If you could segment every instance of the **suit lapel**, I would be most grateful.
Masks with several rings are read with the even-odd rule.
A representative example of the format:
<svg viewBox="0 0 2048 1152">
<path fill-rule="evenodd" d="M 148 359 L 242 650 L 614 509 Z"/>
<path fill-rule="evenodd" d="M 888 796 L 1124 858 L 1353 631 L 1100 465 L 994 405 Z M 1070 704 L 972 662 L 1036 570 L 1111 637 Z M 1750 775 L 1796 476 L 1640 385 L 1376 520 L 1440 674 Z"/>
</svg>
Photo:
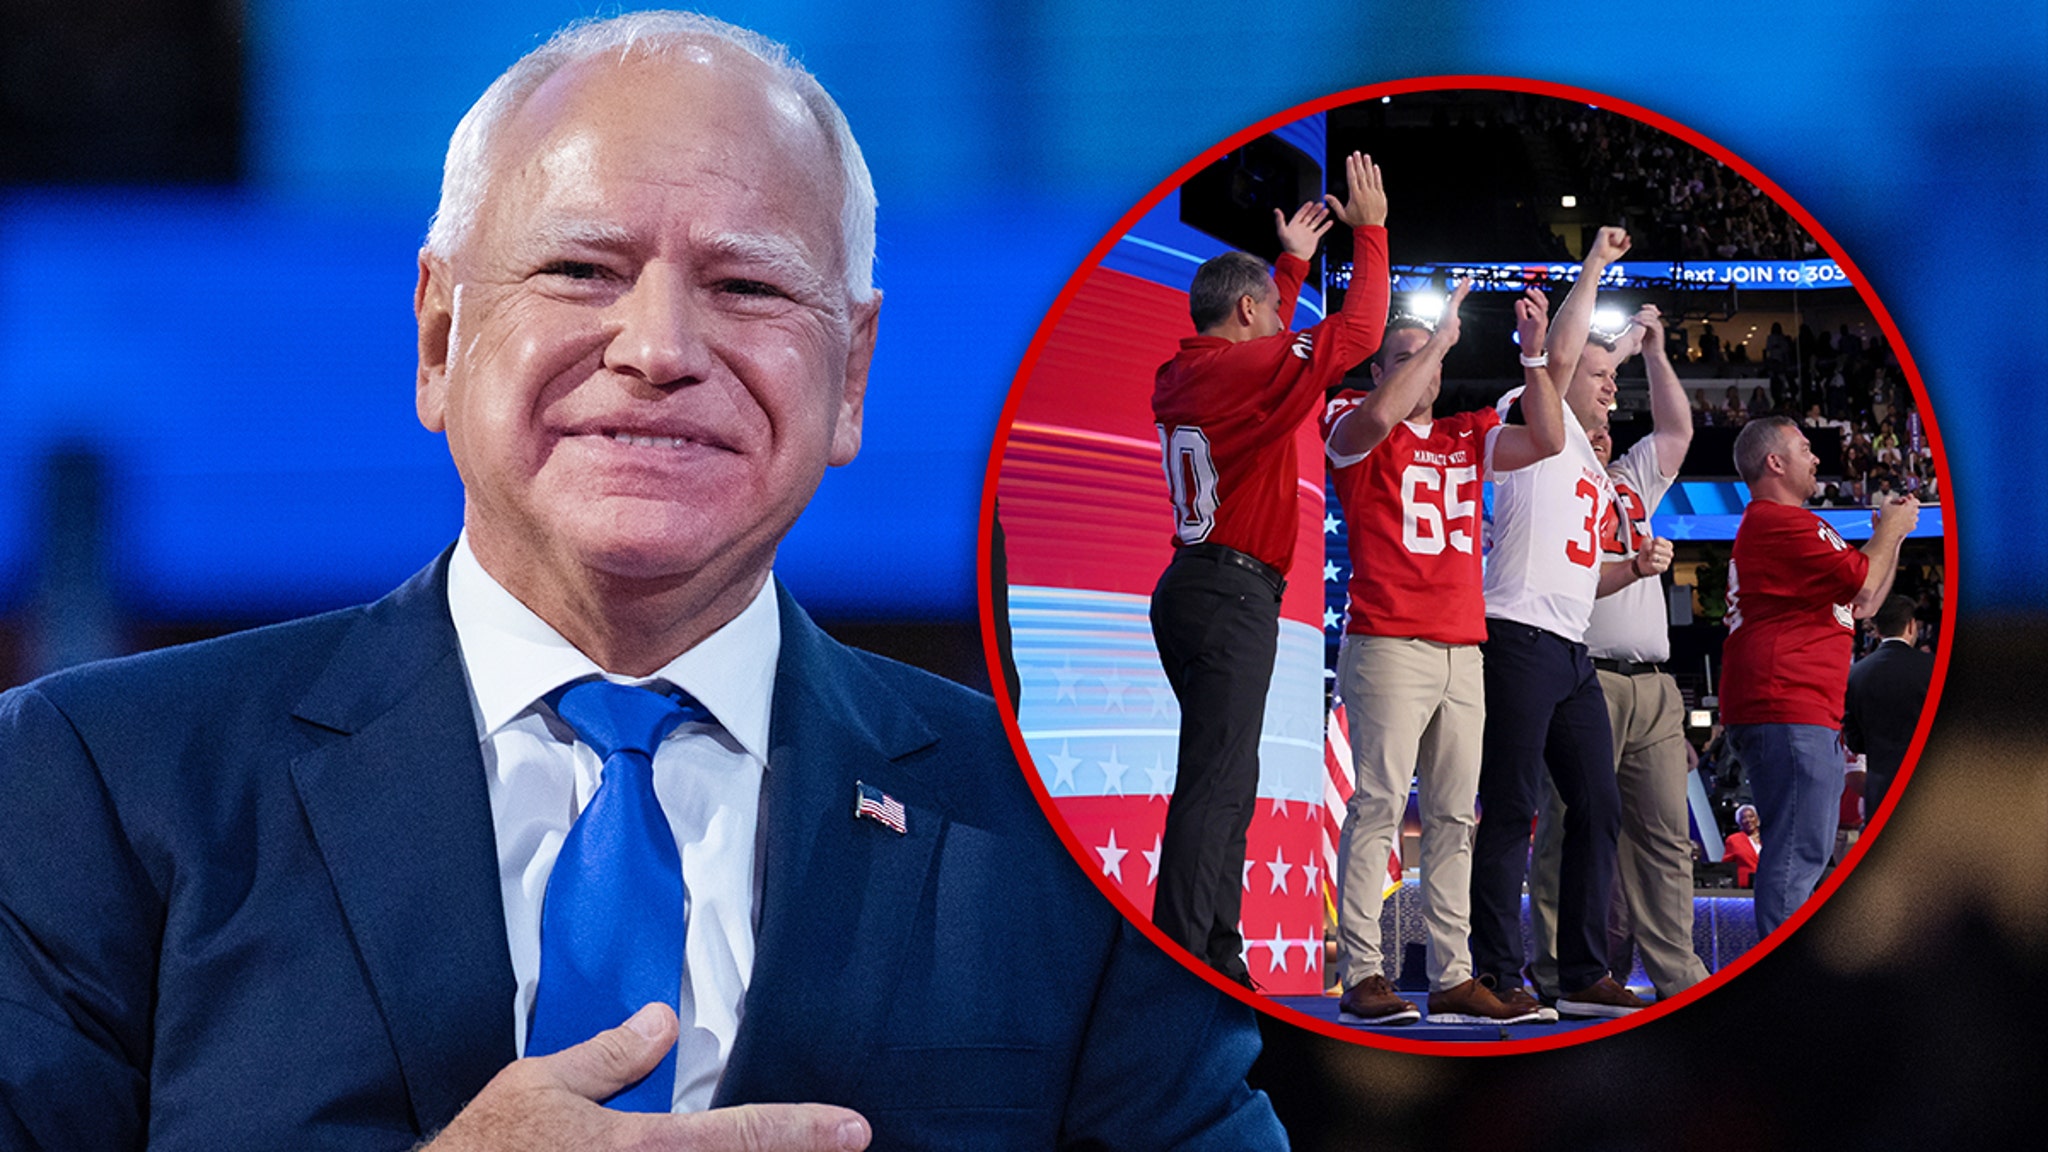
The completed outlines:
<svg viewBox="0 0 2048 1152">
<path fill-rule="evenodd" d="M 860 657 L 824 635 L 778 585 L 782 637 L 771 723 L 770 761 L 763 792 L 763 897 L 755 961 L 742 1021 L 715 1103 L 787 1099 L 847 1099 L 862 1070 L 862 1059 L 887 1011 L 946 823 L 933 802 L 935 790 L 898 762 L 938 739 L 903 698 L 874 674 Z M 854 817 L 856 780 L 877 787 L 907 806 L 907 830 L 900 835 L 876 820 Z"/>
<path fill-rule="evenodd" d="M 514 1055 L 511 1008 L 515 991 L 497 876 L 495 840 L 479 745 L 453 626 L 446 612 L 445 556 L 366 613 L 294 714 L 334 734 L 326 744 L 292 763 L 295 786 L 379 1005 L 423 1132 L 445 1123 Z"/>
</svg>

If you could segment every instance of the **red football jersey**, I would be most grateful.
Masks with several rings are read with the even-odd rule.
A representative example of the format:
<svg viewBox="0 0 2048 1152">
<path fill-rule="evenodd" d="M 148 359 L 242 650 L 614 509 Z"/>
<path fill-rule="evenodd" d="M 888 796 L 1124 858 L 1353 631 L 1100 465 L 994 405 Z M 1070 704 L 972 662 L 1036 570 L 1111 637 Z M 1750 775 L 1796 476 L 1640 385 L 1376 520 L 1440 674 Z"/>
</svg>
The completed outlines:
<svg viewBox="0 0 2048 1152">
<path fill-rule="evenodd" d="M 1405 421 L 1396 424 L 1381 443 L 1353 462 L 1330 456 L 1333 481 L 1344 513 L 1351 566 L 1347 633 L 1477 645 L 1486 639 L 1481 560 L 1482 484 L 1487 477 L 1485 448 L 1489 431 L 1502 422 L 1491 407 L 1436 419 L 1421 432 Z M 1369 394 L 1347 390 L 1326 406 L 1322 427 L 1325 438 L 1338 419 Z"/>
<path fill-rule="evenodd" d="M 1356 271 L 1343 310 L 1309 329 L 1239 342 L 1203 335 L 1182 339 L 1179 354 L 1158 369 L 1152 402 L 1176 524 L 1175 545 L 1209 542 L 1239 550 L 1285 573 L 1291 565 L 1296 532 L 1298 463 L 1292 439 L 1297 428 L 1315 413 L 1327 389 L 1378 348 L 1387 318 L 1389 287 L 1385 229 L 1366 226 L 1354 231 Z M 1282 324 L 1290 319 L 1308 264 L 1284 253 L 1276 266 Z"/>
<path fill-rule="evenodd" d="M 1791 723 L 1840 727 L 1853 648 L 1854 624 L 1850 604 L 1867 577 L 1869 557 L 1843 540 L 1823 519 L 1804 508 L 1761 500 L 1749 503 L 1738 529 L 1729 570 L 1727 623 L 1721 705 L 1724 724 Z"/>
</svg>

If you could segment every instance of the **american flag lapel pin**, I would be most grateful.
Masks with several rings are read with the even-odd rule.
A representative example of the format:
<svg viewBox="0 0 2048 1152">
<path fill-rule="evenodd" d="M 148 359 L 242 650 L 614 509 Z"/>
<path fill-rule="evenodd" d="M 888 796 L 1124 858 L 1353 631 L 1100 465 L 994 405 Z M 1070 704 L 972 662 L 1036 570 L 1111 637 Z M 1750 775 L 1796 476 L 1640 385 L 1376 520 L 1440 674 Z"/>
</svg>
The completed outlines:
<svg viewBox="0 0 2048 1152">
<path fill-rule="evenodd" d="M 856 800 L 853 816 L 857 819 L 866 818 L 875 820 L 899 834 L 907 834 L 907 815 L 902 803 L 879 789 L 857 780 L 855 784 Z"/>
</svg>

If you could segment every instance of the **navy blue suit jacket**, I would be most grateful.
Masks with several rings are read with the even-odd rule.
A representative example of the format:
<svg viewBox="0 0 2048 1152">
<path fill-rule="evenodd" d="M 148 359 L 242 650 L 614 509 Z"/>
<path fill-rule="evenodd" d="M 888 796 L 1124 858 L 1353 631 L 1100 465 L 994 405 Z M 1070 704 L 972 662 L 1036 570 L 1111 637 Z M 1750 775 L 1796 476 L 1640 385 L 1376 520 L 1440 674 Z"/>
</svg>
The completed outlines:
<svg viewBox="0 0 2048 1152">
<path fill-rule="evenodd" d="M 1885 782 L 1876 790 L 1879 797 L 1903 764 L 1930 688 L 1935 661 L 1933 655 L 1902 643 L 1885 642 L 1851 666 L 1845 696 L 1843 739 L 1849 750 L 1867 755 L 1867 771 Z M 1866 815 L 1876 815 L 1874 802 Z"/>
<path fill-rule="evenodd" d="M 445 606 L 445 558 L 380 602 L 267 629 L 60 673 L 0 698 L 0 1148 L 402 1150 L 443 1125 L 514 1055 L 510 966 L 485 778 L 455 634 Z M 1273 1147 L 1286 1142 L 1266 1100 L 1242 1083 L 1258 1043 L 1249 1012 L 1166 959 L 1102 900 L 1044 824 L 986 697 L 833 642 L 782 592 L 782 638 L 763 805 L 765 864 L 756 964 L 718 1102 L 817 1101 L 853 1106 L 872 1121 L 878 1147 Z M 852 815 L 856 778 L 886 790 L 909 809 L 905 835 Z"/>
</svg>

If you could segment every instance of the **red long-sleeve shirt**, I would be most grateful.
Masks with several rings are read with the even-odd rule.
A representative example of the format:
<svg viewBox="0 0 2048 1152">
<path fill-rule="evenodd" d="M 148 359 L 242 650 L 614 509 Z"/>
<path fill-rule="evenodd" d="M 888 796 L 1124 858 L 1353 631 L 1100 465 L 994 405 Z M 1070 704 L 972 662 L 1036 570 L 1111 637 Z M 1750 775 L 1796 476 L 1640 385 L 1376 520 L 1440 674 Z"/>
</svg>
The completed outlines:
<svg viewBox="0 0 2048 1152">
<path fill-rule="evenodd" d="M 1237 549 L 1285 573 L 1291 564 L 1296 533 L 1297 458 L 1293 433 L 1320 410 L 1325 391 L 1380 347 L 1390 302 L 1386 229 L 1369 225 L 1354 231 L 1354 276 L 1342 310 L 1306 330 L 1241 341 L 1202 335 L 1182 339 L 1179 352 L 1157 371 L 1152 404 L 1175 508 L 1177 545 L 1210 542 Z M 1283 253 L 1275 267 L 1282 325 L 1289 323 L 1308 264 Z"/>
</svg>

